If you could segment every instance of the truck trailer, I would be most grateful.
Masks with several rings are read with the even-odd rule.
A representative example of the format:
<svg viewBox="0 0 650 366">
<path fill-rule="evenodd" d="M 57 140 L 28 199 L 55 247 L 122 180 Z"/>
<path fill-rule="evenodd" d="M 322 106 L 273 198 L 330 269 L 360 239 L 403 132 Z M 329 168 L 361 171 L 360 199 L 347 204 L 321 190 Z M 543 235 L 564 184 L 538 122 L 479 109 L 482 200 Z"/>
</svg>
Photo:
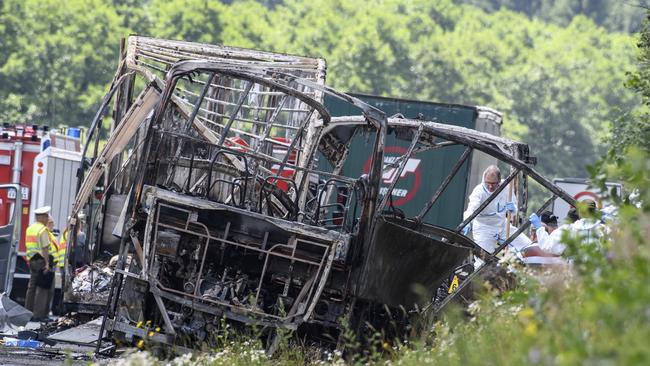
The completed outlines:
<svg viewBox="0 0 650 366">
<path fill-rule="evenodd" d="M 389 116 L 398 116 L 407 119 L 438 122 L 446 124 L 475 130 L 496 136 L 501 136 L 502 114 L 490 107 L 464 105 L 379 96 L 356 93 L 347 93 L 372 106 L 381 110 Z M 418 204 L 432 196 L 436 188 L 464 151 L 459 147 L 452 147 L 448 149 L 438 149 L 420 153 L 420 157 L 410 157 L 391 195 L 393 207 L 408 215 L 417 215 Z M 466 198 L 474 187 L 481 182 L 483 172 L 487 166 L 497 163 L 498 159 L 476 150 L 471 155 L 467 164 L 462 167 L 449 187 L 427 215 L 428 220 L 442 226 L 451 227 L 461 221 Z M 367 166 L 370 156 L 366 153 L 369 140 L 368 136 L 356 135 L 351 143 L 349 157 L 343 169 L 343 174 L 349 176 L 359 175 L 367 173 Z M 384 163 L 389 164 L 408 149 L 408 143 L 389 135 L 387 138 Z M 323 103 L 334 117 L 352 115 L 359 112 L 356 108 L 326 95 Z M 386 172 L 382 178 L 386 183 L 396 178 L 394 169 Z M 321 168 L 328 169 L 326 159 L 320 159 Z M 386 194 L 384 189 L 380 194 Z"/>
</svg>

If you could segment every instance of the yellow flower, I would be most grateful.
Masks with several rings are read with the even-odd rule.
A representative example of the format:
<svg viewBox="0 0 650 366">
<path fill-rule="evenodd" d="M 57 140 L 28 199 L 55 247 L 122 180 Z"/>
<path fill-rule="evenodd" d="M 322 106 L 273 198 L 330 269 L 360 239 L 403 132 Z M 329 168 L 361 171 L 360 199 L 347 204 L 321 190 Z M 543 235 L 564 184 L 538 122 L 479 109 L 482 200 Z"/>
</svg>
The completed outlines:
<svg viewBox="0 0 650 366">
<path fill-rule="evenodd" d="M 137 328 L 141 328 L 143 324 L 142 320 L 141 322 L 140 320 L 136 325 Z"/>
<path fill-rule="evenodd" d="M 532 318 L 535 314 L 534 310 L 528 306 L 520 311 L 519 316 L 523 319 L 528 319 Z"/>
<path fill-rule="evenodd" d="M 144 348 L 144 341 L 145 340 L 141 339 L 136 343 L 137 348 L 141 349 Z"/>
<path fill-rule="evenodd" d="M 536 335 L 538 331 L 538 327 L 536 322 L 532 321 L 526 325 L 526 326 L 524 330 L 524 334 L 532 337 Z"/>
</svg>

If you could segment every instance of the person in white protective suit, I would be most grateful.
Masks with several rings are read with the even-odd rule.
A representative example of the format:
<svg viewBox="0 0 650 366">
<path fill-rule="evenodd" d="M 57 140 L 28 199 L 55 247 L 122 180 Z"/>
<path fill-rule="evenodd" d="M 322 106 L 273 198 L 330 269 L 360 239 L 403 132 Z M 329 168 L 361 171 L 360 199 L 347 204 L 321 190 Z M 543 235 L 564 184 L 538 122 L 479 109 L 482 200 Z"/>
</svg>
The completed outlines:
<svg viewBox="0 0 650 366">
<path fill-rule="evenodd" d="M 557 217 L 553 215 L 550 211 L 545 211 L 540 217 L 534 213 L 530 215 L 529 220 L 535 232 L 538 248 L 547 253 L 557 256 L 562 255 L 566 247 L 566 245 L 561 242 L 562 236 L 564 232 L 570 230 L 571 223 L 568 223 L 558 226 Z"/>
<path fill-rule="evenodd" d="M 529 219 L 535 230 L 538 241 L 539 248 L 546 252 L 556 255 L 562 255 L 566 249 L 566 245 L 562 242 L 562 238 L 565 232 L 568 232 L 570 237 L 579 238 L 586 244 L 597 244 L 606 233 L 607 229 L 600 220 L 589 217 L 583 218 L 579 218 L 574 222 L 568 222 L 558 227 L 557 222 L 557 218 L 549 212 L 542 214 L 541 220 L 536 214 L 532 214 Z M 596 214 L 596 203 L 593 201 L 586 201 L 588 209 L 591 215 Z"/>
<path fill-rule="evenodd" d="M 592 200 L 587 200 L 582 203 L 586 204 L 589 215 L 588 217 L 582 217 L 570 225 L 570 231 L 571 237 L 580 239 L 583 244 L 599 245 L 601 240 L 606 235 L 609 233 L 609 229 L 603 223 L 600 219 L 594 218 L 599 215 L 596 202 Z"/>
<path fill-rule="evenodd" d="M 506 215 L 508 211 L 513 215 L 517 213 L 516 198 L 513 194 L 509 201 L 507 189 L 503 189 L 475 219 L 463 229 L 463 234 L 467 236 L 472 230 L 473 239 L 480 247 L 489 252 L 493 253 L 498 245 L 502 244 L 506 239 Z M 468 205 L 463 215 L 463 219 L 468 218 L 498 187 L 501 183 L 501 172 L 497 166 L 491 165 L 483 172 L 483 182 L 475 187 L 469 197 Z M 510 247 L 518 253 L 531 244 L 531 240 L 523 233 L 510 243 Z M 517 227 L 510 224 L 510 236 L 517 231 Z"/>
</svg>

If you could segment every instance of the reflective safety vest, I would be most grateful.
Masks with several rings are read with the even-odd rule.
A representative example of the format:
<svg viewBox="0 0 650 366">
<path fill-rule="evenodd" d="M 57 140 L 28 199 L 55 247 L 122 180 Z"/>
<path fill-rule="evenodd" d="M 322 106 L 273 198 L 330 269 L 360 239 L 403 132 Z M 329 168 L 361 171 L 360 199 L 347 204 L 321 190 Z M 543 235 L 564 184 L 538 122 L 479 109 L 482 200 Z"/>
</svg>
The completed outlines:
<svg viewBox="0 0 650 366">
<path fill-rule="evenodd" d="M 62 259 L 61 262 L 61 266 L 59 263 L 60 259 L 59 258 L 60 246 L 57 242 L 56 236 L 50 231 L 48 229 L 49 242 L 49 246 L 48 250 L 50 255 L 53 257 L 54 261 L 53 266 L 57 266 L 61 267 L 63 263 Z"/>
<path fill-rule="evenodd" d="M 47 230 L 46 226 L 39 222 L 35 222 L 27 228 L 26 233 L 25 243 L 26 247 L 26 255 L 28 262 L 36 253 L 40 254 L 42 249 L 39 245 L 38 240 L 43 231 Z"/>
<path fill-rule="evenodd" d="M 63 268 L 64 267 L 66 251 L 68 238 L 68 230 L 66 229 L 63 233 L 60 240 L 58 248 L 57 255 L 54 256 L 56 265 L 61 268 Z"/>
</svg>

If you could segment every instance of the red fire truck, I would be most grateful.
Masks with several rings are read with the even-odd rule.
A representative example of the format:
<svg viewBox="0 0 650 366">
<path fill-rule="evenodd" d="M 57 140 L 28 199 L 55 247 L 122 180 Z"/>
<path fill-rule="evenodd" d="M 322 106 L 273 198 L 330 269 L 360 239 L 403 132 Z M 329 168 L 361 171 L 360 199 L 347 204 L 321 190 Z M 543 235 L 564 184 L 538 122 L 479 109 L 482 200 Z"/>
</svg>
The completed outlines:
<svg viewBox="0 0 650 366">
<path fill-rule="evenodd" d="M 14 262 L 12 258 L 2 258 L 3 254 L 0 254 L 0 263 L 6 263 L 7 273 L 13 273 L 13 282 L 11 297 L 20 302 L 23 302 L 29 276 L 29 272 L 25 256 L 25 241 L 24 234 L 28 226 L 34 222 L 33 210 L 42 206 L 52 206 L 51 214 L 55 222 L 55 232 L 63 232 L 68 213 L 74 199 L 76 186 L 76 173 L 81 160 L 81 146 L 78 129 L 69 129 L 70 137 L 53 131 L 46 126 L 36 126 L 12 125 L 5 123 L 0 129 L 0 184 L 16 184 L 20 186 L 20 193 L 13 189 L 0 189 L 0 227 L 12 224 L 17 199 L 21 201 L 20 228 L 14 232 L 20 236 L 17 241 L 15 237 L 9 242 L 16 243 L 18 247 L 1 253 L 17 253 L 18 257 Z M 15 272 L 10 267 L 14 266 L 15 261 Z"/>
</svg>

